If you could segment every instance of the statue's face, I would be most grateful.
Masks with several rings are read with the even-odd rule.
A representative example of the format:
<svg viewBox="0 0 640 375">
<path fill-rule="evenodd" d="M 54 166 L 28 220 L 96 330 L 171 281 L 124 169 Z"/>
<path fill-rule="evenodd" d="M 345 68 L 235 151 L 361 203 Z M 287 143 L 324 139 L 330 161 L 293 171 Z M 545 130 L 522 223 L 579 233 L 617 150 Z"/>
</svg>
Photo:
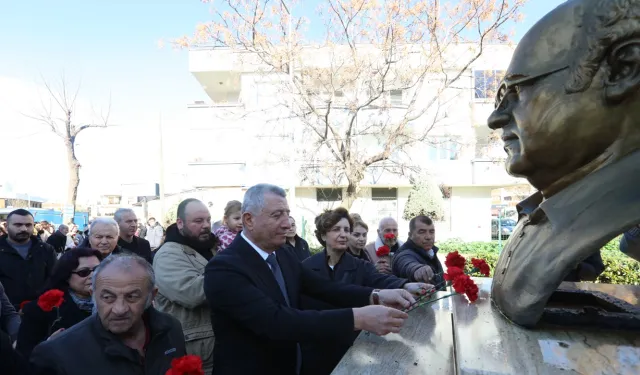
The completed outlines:
<svg viewBox="0 0 640 375">
<path fill-rule="evenodd" d="M 560 7 L 545 17 L 528 32 L 517 47 L 496 100 L 496 108 L 487 121 L 491 129 L 502 129 L 504 148 L 508 155 L 506 167 L 509 174 L 525 177 L 538 189 L 543 189 L 561 178 L 587 164 L 604 153 L 620 135 L 620 126 L 612 110 L 605 105 L 603 93 L 604 79 L 602 68 L 595 76 L 590 87 L 582 92 L 569 94 L 564 89 L 571 76 L 570 66 L 575 60 L 583 58 L 579 51 L 581 47 L 572 46 L 573 34 L 582 32 L 574 15 L 575 1 Z"/>
</svg>

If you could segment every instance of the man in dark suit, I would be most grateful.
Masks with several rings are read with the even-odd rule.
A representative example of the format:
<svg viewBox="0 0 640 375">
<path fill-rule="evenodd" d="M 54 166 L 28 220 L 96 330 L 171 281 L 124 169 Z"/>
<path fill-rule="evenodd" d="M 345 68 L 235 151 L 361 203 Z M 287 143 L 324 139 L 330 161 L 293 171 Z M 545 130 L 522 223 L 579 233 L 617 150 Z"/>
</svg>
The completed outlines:
<svg viewBox="0 0 640 375">
<path fill-rule="evenodd" d="M 287 249 L 280 249 L 290 228 L 289 211 L 285 191 L 277 186 L 262 184 L 251 187 L 246 193 L 242 207 L 243 217 L 243 230 L 225 251 L 214 257 L 206 267 L 204 288 L 207 299 L 212 311 L 212 323 L 216 339 L 214 350 L 214 375 L 270 374 L 287 375 L 299 374 L 303 364 L 299 342 L 340 338 L 350 334 L 355 330 L 365 330 L 381 335 L 399 331 L 408 315 L 392 307 L 405 308 L 415 301 L 408 291 L 400 290 L 382 290 L 328 281 L 303 268 L 294 253 Z M 301 292 L 343 308 L 325 311 L 299 310 Z"/>
</svg>

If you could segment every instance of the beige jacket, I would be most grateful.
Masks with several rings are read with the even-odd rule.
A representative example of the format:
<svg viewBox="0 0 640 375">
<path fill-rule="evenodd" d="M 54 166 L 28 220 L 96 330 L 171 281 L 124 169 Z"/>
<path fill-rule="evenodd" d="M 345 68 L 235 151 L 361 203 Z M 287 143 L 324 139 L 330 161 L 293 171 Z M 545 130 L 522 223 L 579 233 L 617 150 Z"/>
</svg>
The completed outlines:
<svg viewBox="0 0 640 375">
<path fill-rule="evenodd" d="M 167 242 L 156 253 L 153 260 L 153 266 L 155 273 L 158 292 L 155 302 L 157 310 L 170 314 L 181 322 L 186 343 L 187 353 L 197 355 L 202 358 L 205 372 L 211 374 L 213 367 L 213 357 L 214 335 L 211 323 L 211 311 L 207 303 L 204 291 L 204 273 L 207 262 L 205 258 L 190 247 L 174 242 Z"/>
<path fill-rule="evenodd" d="M 383 245 L 382 240 L 378 237 L 375 238 L 377 239 L 373 242 L 368 243 L 365 247 L 365 252 L 366 250 L 369 255 L 371 260 L 374 265 L 378 260 L 379 259 L 377 255 L 376 254 L 376 250 Z M 397 240 L 398 246 L 398 248 L 402 246 L 404 242 L 399 239 Z"/>
</svg>

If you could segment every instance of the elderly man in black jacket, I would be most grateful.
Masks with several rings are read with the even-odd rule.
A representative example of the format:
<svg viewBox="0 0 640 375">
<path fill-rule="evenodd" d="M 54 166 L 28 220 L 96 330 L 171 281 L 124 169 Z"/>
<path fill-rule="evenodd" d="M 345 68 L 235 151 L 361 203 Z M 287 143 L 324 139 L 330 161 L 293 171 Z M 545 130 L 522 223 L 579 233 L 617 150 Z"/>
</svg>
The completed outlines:
<svg viewBox="0 0 640 375">
<path fill-rule="evenodd" d="M 138 228 L 138 220 L 134 211 L 129 208 L 119 208 L 114 214 L 114 220 L 118 223 L 119 229 L 119 236 L 117 244 L 122 248 L 142 257 L 152 264 L 153 256 L 151 250 L 150 243 L 142 236 L 139 237 L 135 235 Z"/>
<path fill-rule="evenodd" d="M 136 375 L 140 374 L 163 375 L 171 368 L 171 360 L 185 355 L 185 342 L 180 323 L 174 318 L 152 308 L 152 302 L 157 292 L 153 269 L 146 260 L 136 255 L 124 253 L 112 255 L 106 258 L 94 272 L 92 286 L 97 309 L 97 313 L 63 332 L 38 345 L 31 354 L 32 371 L 33 375 L 121 375 Z"/>
</svg>

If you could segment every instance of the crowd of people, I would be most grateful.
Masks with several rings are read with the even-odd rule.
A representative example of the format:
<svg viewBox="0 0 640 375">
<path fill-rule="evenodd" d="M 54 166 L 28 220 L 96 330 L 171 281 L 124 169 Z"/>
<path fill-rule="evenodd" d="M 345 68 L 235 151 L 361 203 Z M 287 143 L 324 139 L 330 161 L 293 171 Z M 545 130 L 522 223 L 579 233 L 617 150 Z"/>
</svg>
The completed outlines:
<svg viewBox="0 0 640 375">
<path fill-rule="evenodd" d="M 419 215 L 410 220 L 408 238 L 400 241 L 397 222 L 391 217 L 380 221 L 374 241 L 367 243 L 369 228 L 361 216 L 340 208 L 326 211 L 315 218 L 315 236 L 323 249 L 312 256 L 308 243 L 299 236 L 283 188 L 263 183 L 249 188 L 242 201 L 228 202 L 220 225 L 213 225 L 208 207 L 197 199 L 186 199 L 178 205 L 176 221 L 164 230 L 152 217 L 142 229 L 133 209 L 120 208 L 112 218 L 96 217 L 85 230 L 62 225 L 55 230 L 46 222 L 36 224 L 30 212 L 20 208 L 9 214 L 0 239 L 0 373 L 33 375 L 118 374 L 166 374 L 174 360 L 188 354 L 200 357 L 204 374 L 330 374 L 362 329 L 380 335 L 400 331 L 408 316 L 405 311 L 422 293 L 444 288 L 443 269 L 435 242 L 436 229 L 431 218 Z M 567 280 L 593 279 L 603 270 L 599 253 L 581 263 Z M 640 253 L 640 228 L 634 228 L 623 236 L 623 251 L 632 256 Z"/>
</svg>

